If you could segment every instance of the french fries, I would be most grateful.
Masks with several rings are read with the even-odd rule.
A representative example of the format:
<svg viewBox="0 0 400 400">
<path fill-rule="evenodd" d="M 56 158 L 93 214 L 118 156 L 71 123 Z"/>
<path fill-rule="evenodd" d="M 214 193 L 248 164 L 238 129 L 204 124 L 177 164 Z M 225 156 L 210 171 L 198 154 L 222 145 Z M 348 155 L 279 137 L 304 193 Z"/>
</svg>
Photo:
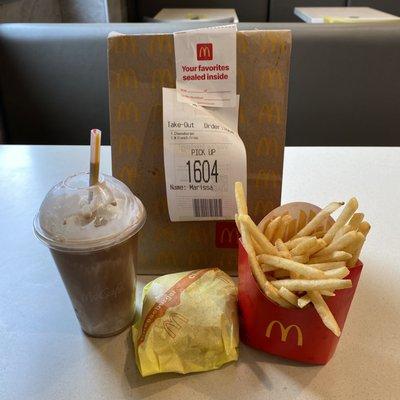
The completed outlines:
<svg viewBox="0 0 400 400">
<path fill-rule="evenodd" d="M 366 221 L 364 221 L 360 223 L 358 230 L 361 233 L 366 237 L 369 232 L 369 231 L 371 227 L 369 223 Z"/>
<path fill-rule="evenodd" d="M 331 203 L 319 212 L 307 225 L 296 234 L 294 238 L 305 236 L 309 234 L 315 230 L 326 218 L 344 204 L 343 202 L 335 202 Z"/>
<path fill-rule="evenodd" d="M 351 228 L 356 229 L 358 229 L 360 225 L 364 218 L 364 214 L 362 213 L 355 213 L 350 220 L 348 224 Z"/>
<path fill-rule="evenodd" d="M 284 287 L 281 287 L 278 292 L 281 297 L 282 297 L 287 301 L 294 306 L 296 306 L 298 305 L 298 301 L 299 299 L 295 294 Z"/>
<path fill-rule="evenodd" d="M 289 252 L 293 256 L 297 256 L 305 254 L 307 254 L 310 249 L 318 243 L 317 238 L 313 237 L 309 237 L 309 238 L 305 240 L 300 243 Z"/>
<path fill-rule="evenodd" d="M 275 233 L 275 232 L 280 224 L 282 216 L 279 216 L 277 217 L 269 223 L 264 232 L 267 239 L 271 241 Z"/>
<path fill-rule="evenodd" d="M 317 253 L 315 255 L 316 257 L 321 256 L 327 255 L 332 253 L 335 251 L 339 251 L 351 246 L 357 241 L 357 232 L 353 231 L 351 231 L 340 237 L 329 245 L 321 250 Z"/>
<path fill-rule="evenodd" d="M 346 266 L 346 262 L 344 261 L 334 261 L 332 262 L 325 262 L 321 263 L 309 264 L 308 265 L 312 267 L 320 270 L 325 271 L 342 267 L 344 267 Z"/>
<path fill-rule="evenodd" d="M 355 266 L 370 228 L 369 223 L 364 220 L 364 213 L 357 212 L 358 204 L 357 198 L 352 198 L 346 203 L 334 201 L 317 213 L 300 211 L 296 219 L 288 213 L 274 217 L 265 224 L 263 233 L 249 216 L 243 188 L 241 182 L 236 182 L 235 191 L 238 213 L 234 218 L 242 236 L 242 243 L 248 254 L 249 262 L 254 278 L 266 296 L 275 303 L 286 308 L 302 308 L 313 305 L 326 327 L 336 335 L 340 336 L 340 329 L 324 298 L 335 296 L 335 290 L 343 290 L 352 287 L 352 281 L 346 278 L 350 273 L 350 269 Z M 344 207 L 333 225 L 329 216 L 343 206 Z"/>
<path fill-rule="evenodd" d="M 349 275 L 350 272 L 348 268 L 344 267 L 341 267 L 339 268 L 328 270 L 325 272 L 324 273 L 324 277 L 327 278 L 333 278 L 342 279 Z"/>
<path fill-rule="evenodd" d="M 339 279 L 331 279 L 320 279 L 316 280 L 304 279 L 287 279 L 277 280 L 271 281 L 271 284 L 278 289 L 284 287 L 291 291 L 329 290 L 333 290 L 346 289 L 352 287 L 352 283 L 351 280 Z"/>
<path fill-rule="evenodd" d="M 326 233 L 323 238 L 324 241 L 328 244 L 332 241 L 337 231 L 349 221 L 349 220 L 358 208 L 358 202 L 356 198 L 351 198 L 348 202 L 342 212 L 339 216 L 336 221 L 329 229 Z"/>
<path fill-rule="evenodd" d="M 277 249 L 276 249 L 255 224 L 248 215 L 239 215 L 238 219 L 243 229 L 243 224 L 251 235 L 253 239 L 257 242 L 262 249 L 264 253 L 277 255 L 278 253 Z"/>
<path fill-rule="evenodd" d="M 264 264 L 270 265 L 280 269 L 283 269 L 288 271 L 293 272 L 311 279 L 314 278 L 321 278 L 324 276 L 324 272 L 319 270 L 300 263 L 296 262 L 295 261 L 266 254 L 263 254 L 257 257 L 258 261 Z"/>
<path fill-rule="evenodd" d="M 314 291 L 310 291 L 308 294 L 316 310 L 320 316 L 326 327 L 332 331 L 335 335 L 339 337 L 341 333 L 340 329 L 335 319 L 326 303 L 319 292 Z"/>
<path fill-rule="evenodd" d="M 244 194 L 244 191 L 243 186 L 241 182 L 236 182 L 235 185 L 235 196 L 238 213 L 240 215 L 247 215 L 248 213 L 247 203 L 246 198 Z"/>
<path fill-rule="evenodd" d="M 263 249 L 258 243 L 256 240 L 252 239 L 252 244 L 256 254 L 259 255 L 264 253 Z"/>
<path fill-rule="evenodd" d="M 328 254 L 324 256 L 313 256 L 313 257 L 309 259 L 309 264 L 318 263 L 333 262 L 342 261 L 346 261 L 352 258 L 352 254 L 348 253 L 344 251 L 334 251 L 330 254 Z"/>
<path fill-rule="evenodd" d="M 275 231 L 272 239 L 272 243 L 275 243 L 277 239 L 280 239 L 285 236 L 284 235 L 288 226 L 292 219 L 293 218 L 289 215 L 284 215 L 281 220 L 279 225 Z"/>
<path fill-rule="evenodd" d="M 291 259 L 292 257 L 287 247 L 280 237 L 275 243 L 275 245 L 279 253 L 279 255 L 283 257 L 284 258 Z"/>
</svg>

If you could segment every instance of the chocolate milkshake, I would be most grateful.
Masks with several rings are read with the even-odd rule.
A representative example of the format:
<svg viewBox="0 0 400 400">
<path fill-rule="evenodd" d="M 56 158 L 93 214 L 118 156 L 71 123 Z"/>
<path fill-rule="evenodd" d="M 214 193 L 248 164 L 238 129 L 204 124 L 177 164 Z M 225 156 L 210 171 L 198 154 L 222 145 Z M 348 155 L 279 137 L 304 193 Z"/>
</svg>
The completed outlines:
<svg viewBox="0 0 400 400">
<path fill-rule="evenodd" d="M 135 308 L 135 293 L 138 232 L 145 222 L 146 214 L 143 204 L 124 184 L 111 176 L 102 175 L 96 185 L 89 186 L 89 174 L 81 173 L 67 178 L 51 189 L 44 200 L 34 222 L 35 235 L 49 247 L 64 283 L 83 331 L 91 336 L 104 337 L 119 333 L 133 322 Z"/>
</svg>

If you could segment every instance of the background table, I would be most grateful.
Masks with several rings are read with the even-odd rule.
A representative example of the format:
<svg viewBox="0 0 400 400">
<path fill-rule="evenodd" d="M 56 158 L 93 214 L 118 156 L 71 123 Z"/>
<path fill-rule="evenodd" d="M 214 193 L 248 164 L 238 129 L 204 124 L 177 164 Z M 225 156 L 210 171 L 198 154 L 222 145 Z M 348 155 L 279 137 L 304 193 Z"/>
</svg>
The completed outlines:
<svg viewBox="0 0 400 400">
<path fill-rule="evenodd" d="M 339 22 L 341 20 L 349 22 L 352 20 L 355 22 L 381 22 L 399 20 L 397 16 L 378 10 L 368 7 L 295 7 L 294 14 L 307 23 L 325 23 L 324 17 L 331 17 Z"/>
<path fill-rule="evenodd" d="M 88 147 L 38 146 L 0 146 L 0 395 L 0 399 L 54 400 L 95 399 L 250 399 L 363 399 L 398 399 L 400 391 L 400 260 L 399 242 L 400 234 L 399 206 L 400 192 L 400 148 L 286 148 L 282 202 L 302 200 L 324 205 L 333 200 L 346 200 L 354 194 L 358 197 L 361 211 L 365 213 L 372 226 L 362 257 L 365 267 L 336 355 L 326 366 L 307 366 L 274 357 L 241 345 L 239 361 L 214 371 L 186 376 L 170 374 L 141 378 L 136 368 L 129 330 L 115 337 L 107 339 L 91 339 L 82 334 L 58 273 L 46 248 L 35 239 L 32 232 L 32 219 L 48 189 L 68 174 L 87 169 Z M 102 172 L 110 172 L 110 149 L 102 149 Z M 140 288 L 153 277 L 141 276 L 139 280 Z"/>
</svg>

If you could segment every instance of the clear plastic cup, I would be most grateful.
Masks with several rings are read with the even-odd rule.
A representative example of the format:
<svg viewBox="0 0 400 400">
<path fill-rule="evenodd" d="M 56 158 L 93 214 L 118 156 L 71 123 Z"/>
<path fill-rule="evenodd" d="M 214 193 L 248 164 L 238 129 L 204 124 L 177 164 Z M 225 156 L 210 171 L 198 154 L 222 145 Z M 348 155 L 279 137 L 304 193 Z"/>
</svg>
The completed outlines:
<svg viewBox="0 0 400 400">
<path fill-rule="evenodd" d="M 83 331 L 90 336 L 105 337 L 114 335 L 122 331 L 133 322 L 135 310 L 135 299 L 137 251 L 138 233 L 146 221 L 146 212 L 142 203 L 129 189 L 126 185 L 111 176 L 101 175 L 97 185 L 89 186 L 89 173 L 82 173 L 68 177 L 50 190 L 43 201 L 39 211 L 34 220 L 34 230 L 36 235 L 50 250 L 64 283 Z"/>
</svg>

